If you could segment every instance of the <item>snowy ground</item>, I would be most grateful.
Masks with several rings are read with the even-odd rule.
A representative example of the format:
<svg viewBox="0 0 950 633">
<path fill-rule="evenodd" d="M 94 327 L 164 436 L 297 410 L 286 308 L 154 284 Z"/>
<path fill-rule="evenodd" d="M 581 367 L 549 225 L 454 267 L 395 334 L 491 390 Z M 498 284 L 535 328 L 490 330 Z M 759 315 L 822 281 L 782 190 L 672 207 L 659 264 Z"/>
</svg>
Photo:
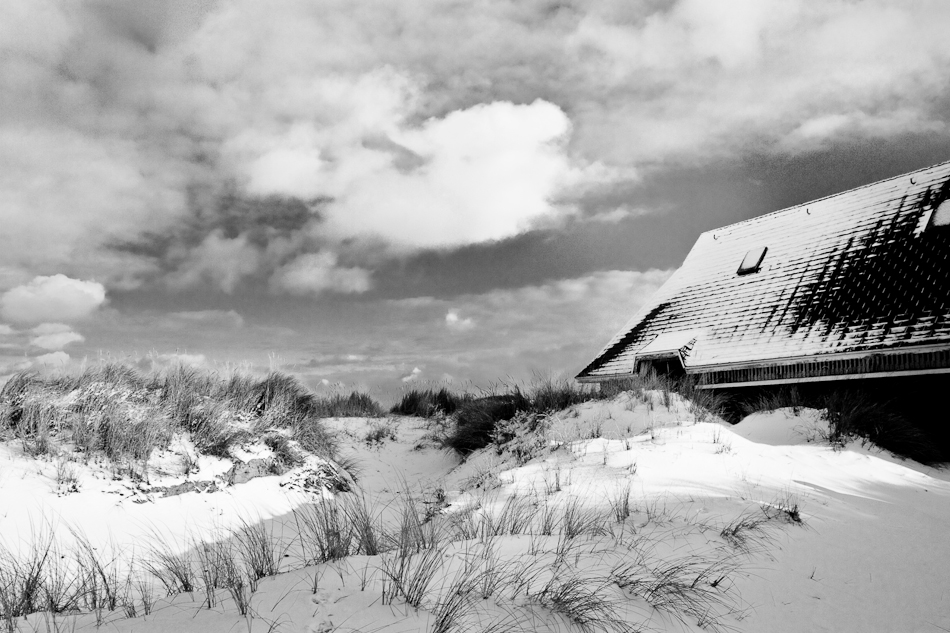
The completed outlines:
<svg viewBox="0 0 950 633">
<path fill-rule="evenodd" d="M 284 573 L 261 581 L 244 617 L 224 590 L 210 609 L 199 591 L 158 600 L 149 615 L 129 619 L 123 614 L 59 616 L 36 614 L 18 622 L 20 630 L 84 630 L 98 627 L 126 631 L 433 631 L 446 624 L 435 617 L 451 595 L 451 585 L 468 569 L 501 569 L 498 580 L 509 586 L 521 577 L 527 598 L 501 600 L 507 586 L 464 608 L 453 630 L 584 630 L 538 586 L 550 587 L 571 577 L 593 586 L 628 559 L 655 572 L 671 561 L 703 561 L 728 573 L 727 602 L 711 604 L 710 618 L 679 614 L 614 586 L 597 588 L 614 597 L 612 615 L 642 631 L 726 630 L 749 631 L 950 631 L 950 476 L 857 444 L 837 451 L 819 440 L 823 423 L 816 412 L 783 410 L 751 416 L 735 427 L 711 419 L 700 423 L 684 403 L 652 394 L 648 402 L 623 395 L 610 402 L 587 403 L 555 415 L 547 432 L 548 446 L 526 464 L 488 448 L 463 463 L 433 445 L 430 422 L 411 418 L 390 420 L 395 435 L 370 446 L 364 436 L 386 420 L 342 419 L 329 422 L 340 433 L 344 453 L 358 462 L 362 493 L 385 522 L 396 522 L 406 493 L 425 500 L 446 524 L 480 516 L 502 517 L 506 508 L 539 526 L 544 512 L 559 516 L 572 504 L 611 513 L 611 505 L 630 491 L 630 516 L 601 533 L 585 533 L 565 545 L 556 528 L 550 537 L 533 528 L 445 543 L 434 551 L 438 569 L 418 609 L 395 597 L 381 570 L 394 556 L 352 556 L 338 562 L 294 569 L 295 556 L 288 556 Z M 0 534 L 8 550 L 21 547 L 49 525 L 62 535 L 70 525 L 124 557 L 143 557 L 158 533 L 170 545 L 185 551 L 195 536 L 222 532 L 263 518 L 275 533 L 293 529 L 292 511 L 319 495 L 286 485 L 294 474 L 261 477 L 212 492 L 191 492 L 169 497 L 143 492 L 129 481 L 112 479 L 104 467 L 75 465 L 76 492 L 58 483 L 57 463 L 26 458 L 15 442 L 0 444 Z M 745 532 L 743 545 L 722 536 L 722 529 L 741 517 L 756 517 L 760 525 Z M 228 465 L 207 462 L 198 471 L 214 474 Z"/>
</svg>

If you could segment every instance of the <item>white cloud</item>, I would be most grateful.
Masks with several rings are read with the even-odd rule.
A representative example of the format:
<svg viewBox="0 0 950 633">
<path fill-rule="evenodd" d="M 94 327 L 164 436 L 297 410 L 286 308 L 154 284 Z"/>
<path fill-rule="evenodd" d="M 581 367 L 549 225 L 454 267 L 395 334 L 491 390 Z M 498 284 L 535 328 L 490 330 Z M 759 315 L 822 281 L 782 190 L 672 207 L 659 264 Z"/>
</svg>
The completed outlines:
<svg viewBox="0 0 950 633">
<path fill-rule="evenodd" d="M 57 367 L 61 368 L 67 366 L 70 360 L 69 354 L 61 351 L 57 351 L 38 356 L 33 360 L 40 365 L 50 367 Z"/>
<path fill-rule="evenodd" d="M 563 111 L 553 104 L 538 100 L 525 106 L 499 101 L 452 112 L 440 119 L 430 119 L 418 128 L 400 129 L 389 135 L 392 142 L 419 157 L 422 165 L 410 170 L 400 169 L 396 161 L 399 155 L 363 147 L 351 153 L 352 165 L 341 165 L 329 191 L 336 201 L 328 207 L 329 229 L 341 237 L 375 235 L 403 247 L 457 246 L 513 236 L 529 228 L 533 221 L 564 214 L 553 202 L 555 197 L 594 173 L 575 168 L 566 152 L 570 123 Z"/>
<path fill-rule="evenodd" d="M 64 0 L 8 0 L 0 4 L 0 113 L 0 268 L 22 271 L 59 270 L 73 277 L 99 279 L 110 288 L 131 288 L 162 277 L 173 289 L 209 285 L 234 293 L 246 282 L 288 278 L 290 292 L 357 291 L 369 282 L 354 259 L 348 273 L 314 285 L 294 278 L 295 259 L 325 248 L 341 254 L 348 239 L 374 236 L 401 250 L 462 245 L 509 237 L 539 223 L 556 223 L 572 212 L 563 202 L 590 184 L 632 179 L 642 166 L 746 156 L 751 152 L 805 153 L 845 139 L 898 138 L 905 133 L 948 135 L 948 85 L 950 6 L 942 0 L 825 0 L 677 0 L 656 4 L 614 0 L 553 8 L 547 3 L 521 3 L 515 13 L 507 0 L 473 3 L 298 0 L 173 3 L 160 12 L 149 3 L 77 3 Z M 319 201 L 319 220 L 295 228 L 279 254 L 271 249 L 276 237 L 225 232 L 214 219 L 224 190 L 243 196 L 284 195 Z M 107 247 L 135 241 L 146 232 L 167 239 L 168 249 Z"/>
<path fill-rule="evenodd" d="M 11 326 L 4 324 L 0 324 L 0 336 L 10 336 L 16 334 L 16 330 L 14 330 Z"/>
<path fill-rule="evenodd" d="M 903 133 L 948 132 L 945 118 L 932 100 L 947 96 L 948 82 L 937 78 L 950 59 L 950 51 L 939 43 L 950 24 L 950 6 L 935 0 L 897 4 L 879 0 L 857 3 L 838 0 L 816 4 L 778 0 L 682 0 L 645 18 L 624 16 L 622 5 L 601 5 L 584 15 L 569 41 L 572 48 L 601 67 L 588 88 L 592 94 L 612 94 L 599 102 L 592 101 L 576 127 L 582 132 L 578 149 L 615 161 L 649 161 L 661 156 L 695 161 L 753 151 L 802 152 L 816 149 L 814 139 L 798 143 L 795 135 L 823 134 L 830 140 L 892 137 Z"/>
<path fill-rule="evenodd" d="M 446 326 L 451 330 L 456 331 L 463 331 L 468 330 L 474 327 L 475 323 L 472 318 L 462 318 L 457 310 L 452 309 L 447 312 L 444 318 Z"/>
<path fill-rule="evenodd" d="M 256 273 L 261 265 L 261 252 L 243 235 L 228 239 L 219 229 L 209 234 L 198 247 L 191 250 L 184 262 L 179 265 L 177 272 L 168 278 L 168 284 L 173 288 L 179 289 L 197 286 L 204 281 L 211 283 L 227 293 L 232 293 L 243 279 Z"/>
<path fill-rule="evenodd" d="M 367 292 L 372 286 L 370 271 L 359 267 L 342 267 L 337 265 L 338 261 L 337 255 L 328 251 L 302 255 L 276 271 L 271 280 L 271 288 L 277 291 L 284 291 L 299 295 L 317 295 L 327 292 L 334 292 L 350 294 Z"/>
<path fill-rule="evenodd" d="M 392 339 L 403 337 L 409 340 L 418 335 L 415 323 L 426 323 L 435 313 L 441 316 L 454 312 L 478 323 L 462 345 L 453 331 L 425 331 L 431 354 L 421 356 L 418 349 L 407 347 L 404 358 L 426 363 L 428 370 L 437 374 L 446 371 L 477 380 L 492 380 L 505 375 L 530 376 L 532 371 L 579 371 L 672 274 L 671 270 L 623 271 L 612 270 L 530 286 L 463 295 L 447 300 L 410 301 L 397 300 L 386 303 L 404 324 L 402 332 L 392 332 Z"/>
<path fill-rule="evenodd" d="M 70 331 L 61 332 L 46 334 L 34 337 L 30 340 L 30 344 L 34 346 L 49 350 L 59 350 L 70 344 L 84 341 L 85 339 L 80 333 Z"/>
<path fill-rule="evenodd" d="M 34 335 L 30 340 L 30 344 L 36 347 L 49 350 L 60 350 L 72 343 L 83 342 L 85 339 L 82 335 L 72 330 L 69 325 L 61 323 L 42 323 L 31 330 Z"/>
<path fill-rule="evenodd" d="M 593 222 L 609 224 L 616 224 L 628 218 L 645 215 L 651 213 L 651 209 L 641 208 L 633 208 L 623 205 L 611 210 L 595 214 L 585 219 L 589 222 Z"/>
<path fill-rule="evenodd" d="M 61 274 L 50 276 L 37 276 L 30 283 L 10 289 L 0 296 L 0 313 L 5 319 L 19 323 L 34 323 L 58 321 L 74 321 L 89 316 L 106 302 L 106 294 L 104 286 L 97 282 L 72 279 Z"/>
<path fill-rule="evenodd" d="M 41 323 L 30 330 L 35 335 L 45 335 L 66 333 L 72 331 L 71 326 L 63 323 Z"/>
<path fill-rule="evenodd" d="M 199 310 L 195 311 L 182 311 L 169 313 L 166 318 L 170 321 L 169 324 L 172 327 L 178 327 L 184 324 L 218 328 L 231 328 L 236 329 L 244 326 L 244 319 L 240 314 L 233 310 Z"/>
<path fill-rule="evenodd" d="M 208 362 L 204 354 L 177 353 L 168 353 L 155 355 L 153 359 L 164 365 L 178 365 L 193 366 L 197 367 L 206 366 Z"/>
<path fill-rule="evenodd" d="M 409 374 L 402 377 L 401 380 L 404 383 L 413 382 L 419 379 L 423 372 L 419 367 L 415 367 Z"/>
</svg>

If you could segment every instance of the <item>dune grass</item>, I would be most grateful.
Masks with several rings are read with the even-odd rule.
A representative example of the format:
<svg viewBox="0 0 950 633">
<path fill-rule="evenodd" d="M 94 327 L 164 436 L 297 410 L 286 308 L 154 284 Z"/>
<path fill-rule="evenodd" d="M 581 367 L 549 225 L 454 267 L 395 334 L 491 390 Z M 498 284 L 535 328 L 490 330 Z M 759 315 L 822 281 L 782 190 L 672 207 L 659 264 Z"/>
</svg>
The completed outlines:
<svg viewBox="0 0 950 633">
<path fill-rule="evenodd" d="M 471 398 L 468 394 L 457 394 L 443 387 L 438 390 L 428 389 L 412 389 L 404 393 L 400 401 L 391 408 L 390 412 L 398 415 L 415 416 L 428 418 L 432 417 L 450 415 L 454 413 L 462 403 Z"/>
<path fill-rule="evenodd" d="M 610 381 L 597 385 L 584 385 L 571 380 L 540 377 L 527 386 L 499 384 L 478 396 L 472 396 L 461 402 L 450 419 L 449 428 L 443 440 L 445 446 L 464 456 L 493 443 L 500 445 L 535 433 L 544 416 L 585 402 L 612 399 L 624 392 L 633 392 L 646 402 L 645 392 L 656 391 L 662 394 L 664 405 L 670 407 L 671 394 L 676 393 L 685 399 L 690 412 L 700 421 L 719 415 L 728 403 L 729 397 L 721 393 L 698 389 L 695 381 L 689 379 L 675 380 L 653 374 Z"/>
<path fill-rule="evenodd" d="M 320 421 L 329 417 L 375 417 L 382 414 L 381 406 L 365 393 L 336 394 L 320 397 L 307 390 L 294 377 L 274 372 L 260 379 L 237 373 L 225 375 L 178 365 L 163 372 L 144 375 L 125 365 L 107 364 L 88 367 L 76 375 L 44 376 L 28 372 L 15 375 L 0 389 L 0 430 L 21 443 L 25 452 L 35 456 L 55 453 L 55 445 L 67 445 L 88 457 L 102 453 L 130 475 L 142 477 L 152 450 L 167 448 L 174 432 L 188 432 L 200 453 L 225 457 L 235 445 L 273 430 L 283 431 L 304 450 L 331 459 L 337 454 L 336 440 Z"/>
<path fill-rule="evenodd" d="M 914 423 L 895 393 L 887 388 L 880 390 L 818 386 L 808 389 L 793 386 L 761 390 L 737 400 L 741 413 L 769 412 L 782 408 L 790 408 L 794 414 L 806 407 L 822 410 L 828 423 L 828 432 L 822 439 L 839 448 L 853 440 L 867 442 L 901 456 L 926 464 L 937 465 L 950 459 L 950 448 L 942 446 Z"/>
<path fill-rule="evenodd" d="M 58 618 L 77 611 L 94 614 L 97 625 L 151 612 L 161 591 L 168 596 L 187 594 L 204 609 L 232 610 L 247 618 L 256 617 L 255 602 L 261 580 L 292 570 L 330 564 L 364 591 L 378 591 L 383 604 L 401 604 L 432 613 L 428 630 L 446 633 L 470 630 L 476 621 L 481 630 L 531 631 L 540 613 L 564 631 L 640 631 L 651 616 L 638 603 L 714 632 L 724 629 L 723 618 L 735 612 L 737 597 L 731 593 L 731 577 L 738 569 L 737 556 L 752 556 L 771 543 L 763 528 L 777 529 L 788 523 L 771 519 L 793 506 L 788 502 L 776 503 L 772 515 L 760 509 L 719 525 L 693 525 L 686 514 L 653 519 L 646 500 L 632 499 L 629 488 L 609 503 L 595 503 L 568 495 L 555 504 L 542 492 L 503 496 L 495 491 L 478 495 L 466 507 L 431 513 L 418 495 L 405 488 L 395 522 L 385 523 L 382 510 L 359 493 L 345 493 L 299 507 L 290 523 L 278 524 L 244 520 L 233 531 L 192 538 L 183 549 L 155 533 L 150 551 L 137 558 L 125 558 L 111 545 L 92 542 L 76 529 L 69 547 L 61 550 L 50 529 L 36 536 L 32 545 L 15 553 L 0 546 L 0 624 L 7 632 L 19 631 L 26 615 L 43 611 Z M 668 556 L 658 556 L 668 538 L 684 544 L 691 533 L 701 535 L 699 548 L 684 552 L 680 545 Z M 366 557 L 362 573 L 344 561 L 351 556 Z M 503 539 L 528 539 L 526 548 L 502 546 Z M 481 611 L 489 604 L 499 606 L 502 616 Z"/>
</svg>

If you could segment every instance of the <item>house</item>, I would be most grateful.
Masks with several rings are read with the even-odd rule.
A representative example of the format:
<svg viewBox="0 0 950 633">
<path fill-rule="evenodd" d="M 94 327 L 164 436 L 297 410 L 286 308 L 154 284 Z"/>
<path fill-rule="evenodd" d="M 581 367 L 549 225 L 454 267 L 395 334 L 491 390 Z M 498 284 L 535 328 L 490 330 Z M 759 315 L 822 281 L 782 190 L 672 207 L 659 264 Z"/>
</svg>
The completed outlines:
<svg viewBox="0 0 950 633">
<path fill-rule="evenodd" d="M 583 382 L 598 382 L 653 370 L 661 374 L 694 376 L 701 388 L 734 388 L 889 377 L 950 374 L 950 161 L 701 234 L 682 265 L 576 378 Z"/>
</svg>

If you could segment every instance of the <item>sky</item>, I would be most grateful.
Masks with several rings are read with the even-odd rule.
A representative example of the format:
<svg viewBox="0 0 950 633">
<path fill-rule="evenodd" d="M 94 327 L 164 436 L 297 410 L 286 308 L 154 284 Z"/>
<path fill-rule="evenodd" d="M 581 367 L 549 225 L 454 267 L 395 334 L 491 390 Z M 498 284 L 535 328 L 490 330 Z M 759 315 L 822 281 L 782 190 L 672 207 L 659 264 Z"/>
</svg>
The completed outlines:
<svg viewBox="0 0 950 633">
<path fill-rule="evenodd" d="M 950 159 L 950 5 L 943 0 L 671 0 L 662 1 L 352 0 L 156 0 L 4 0 L 0 10 L 0 380 L 22 370 L 68 371 L 106 359 L 130 362 L 147 371 L 179 363 L 220 370 L 286 371 L 318 390 L 361 388 L 392 400 L 404 389 L 446 384 L 460 389 L 576 374 L 683 261 L 698 234 L 707 230 Z"/>
</svg>

